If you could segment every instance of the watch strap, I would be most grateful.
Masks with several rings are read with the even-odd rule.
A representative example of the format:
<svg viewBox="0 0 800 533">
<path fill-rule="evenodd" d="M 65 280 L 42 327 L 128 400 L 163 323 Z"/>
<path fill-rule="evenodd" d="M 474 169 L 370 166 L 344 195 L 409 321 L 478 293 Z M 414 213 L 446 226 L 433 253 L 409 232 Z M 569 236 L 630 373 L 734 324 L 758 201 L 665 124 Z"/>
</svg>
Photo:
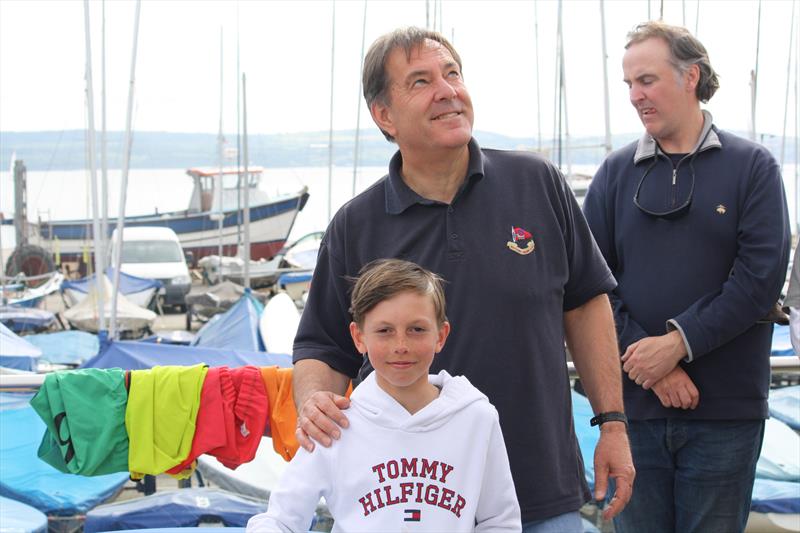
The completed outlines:
<svg viewBox="0 0 800 533">
<path fill-rule="evenodd" d="M 614 421 L 623 422 L 627 428 L 628 423 L 626 415 L 622 412 L 611 411 L 613 412 L 608 412 L 600 413 L 590 419 L 590 426 L 599 426 L 605 423 Z"/>
</svg>

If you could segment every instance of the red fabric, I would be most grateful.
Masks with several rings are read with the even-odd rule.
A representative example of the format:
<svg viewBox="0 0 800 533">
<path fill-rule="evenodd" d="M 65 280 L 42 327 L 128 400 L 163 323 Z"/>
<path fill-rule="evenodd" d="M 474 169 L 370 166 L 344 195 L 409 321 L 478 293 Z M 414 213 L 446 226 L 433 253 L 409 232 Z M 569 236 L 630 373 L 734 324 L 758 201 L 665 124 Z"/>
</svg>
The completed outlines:
<svg viewBox="0 0 800 533">
<path fill-rule="evenodd" d="M 254 457 L 266 425 L 269 413 L 269 405 L 267 393 L 258 367 L 248 366 L 232 369 L 224 366 L 209 369 L 201 391 L 201 401 L 198 413 L 195 433 L 190 454 L 182 463 L 166 472 L 170 474 L 177 474 L 190 467 L 193 461 L 203 453 L 217 457 L 227 468 L 235 469 L 241 464 L 251 461 Z"/>
<path fill-rule="evenodd" d="M 233 469 L 253 459 L 260 443 L 267 421 L 269 406 L 267 394 L 259 368 L 254 366 L 245 366 L 222 373 L 220 382 L 224 407 L 224 425 L 226 440 L 224 445 L 206 452 L 214 456 L 227 467 Z"/>
</svg>

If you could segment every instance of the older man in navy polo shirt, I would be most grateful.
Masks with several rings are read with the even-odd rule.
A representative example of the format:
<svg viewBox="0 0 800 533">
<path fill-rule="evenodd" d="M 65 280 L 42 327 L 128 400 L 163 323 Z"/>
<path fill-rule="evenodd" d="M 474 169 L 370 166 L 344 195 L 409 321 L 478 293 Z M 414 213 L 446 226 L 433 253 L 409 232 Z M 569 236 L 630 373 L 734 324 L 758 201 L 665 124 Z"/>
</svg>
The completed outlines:
<svg viewBox="0 0 800 533">
<path fill-rule="evenodd" d="M 461 72 L 461 60 L 451 45 L 438 33 L 409 27 L 378 38 L 365 58 L 363 81 L 365 97 L 376 125 L 400 148 L 390 163 L 389 174 L 347 204 L 336 214 L 324 237 L 308 301 L 294 345 L 294 391 L 298 414 L 298 441 L 310 451 L 316 442 L 328 447 L 347 425 L 345 390 L 349 380 L 356 377 L 365 359 L 353 346 L 348 331 L 349 279 L 366 263 L 377 258 L 395 257 L 412 260 L 442 276 L 447 282 L 448 317 L 454 329 L 446 346 L 432 367 L 463 375 L 488 396 L 498 410 L 522 512 L 524 531 L 582 531 L 578 510 L 590 497 L 572 423 L 570 390 L 564 346 L 566 341 L 602 428 L 595 456 L 595 498 L 604 497 L 609 477 L 616 479 L 616 493 L 604 515 L 607 519 L 619 512 L 630 498 L 634 476 L 621 397 L 621 372 L 610 305 L 606 295 L 616 284 L 562 175 L 551 164 L 532 154 L 481 149 L 472 137 L 473 109 Z"/>
</svg>

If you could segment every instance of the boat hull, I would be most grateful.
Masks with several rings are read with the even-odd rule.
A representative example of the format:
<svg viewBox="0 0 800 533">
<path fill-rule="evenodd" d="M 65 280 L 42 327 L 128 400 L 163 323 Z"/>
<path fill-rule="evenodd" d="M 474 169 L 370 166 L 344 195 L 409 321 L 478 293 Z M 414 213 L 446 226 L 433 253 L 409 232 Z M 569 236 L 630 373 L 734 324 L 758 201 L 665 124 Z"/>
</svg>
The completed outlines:
<svg viewBox="0 0 800 533">
<path fill-rule="evenodd" d="M 195 262 L 204 256 L 218 254 L 221 240 L 224 255 L 235 255 L 238 251 L 238 244 L 243 238 L 244 229 L 240 210 L 225 211 L 224 216 L 210 212 L 199 213 L 177 212 L 137 217 L 125 217 L 125 227 L 144 226 L 168 227 L 175 231 L 185 252 L 192 252 Z M 250 209 L 250 226 L 251 260 L 270 259 L 284 246 L 298 213 L 305 205 L 309 196 L 305 187 L 295 195 L 287 196 L 265 204 L 254 206 Z M 39 226 L 38 244 L 47 247 L 60 254 L 62 261 L 80 261 L 85 250 L 91 250 L 93 236 L 91 220 L 73 220 L 69 221 L 57 221 Z M 111 219 L 109 223 L 109 231 L 114 229 L 117 220 Z"/>
</svg>

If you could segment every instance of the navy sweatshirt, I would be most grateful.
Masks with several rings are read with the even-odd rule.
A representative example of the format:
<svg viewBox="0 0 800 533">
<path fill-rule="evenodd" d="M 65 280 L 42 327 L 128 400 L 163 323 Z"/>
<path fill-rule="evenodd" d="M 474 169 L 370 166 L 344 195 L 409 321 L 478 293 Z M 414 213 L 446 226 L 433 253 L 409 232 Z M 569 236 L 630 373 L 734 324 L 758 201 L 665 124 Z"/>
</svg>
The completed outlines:
<svg viewBox="0 0 800 533">
<path fill-rule="evenodd" d="M 621 353 L 634 341 L 678 329 L 688 346 L 689 356 L 680 363 L 700 391 L 699 405 L 694 411 L 663 407 L 652 390 L 645 390 L 623 375 L 625 405 L 629 418 L 759 419 L 768 417 L 769 360 L 772 325 L 758 322 L 776 302 L 785 279 L 791 237 L 787 206 L 778 164 L 764 147 L 712 127 L 707 112 L 702 144 L 680 161 L 673 178 L 673 163 L 648 136 L 611 154 L 599 169 L 586 196 L 584 212 L 598 244 L 619 284 L 611 296 Z M 691 196 L 689 208 L 668 218 L 647 214 L 633 203 L 637 188 L 649 167 L 648 175 L 639 190 L 638 204 L 649 211 L 661 213 L 678 208 Z"/>
</svg>

